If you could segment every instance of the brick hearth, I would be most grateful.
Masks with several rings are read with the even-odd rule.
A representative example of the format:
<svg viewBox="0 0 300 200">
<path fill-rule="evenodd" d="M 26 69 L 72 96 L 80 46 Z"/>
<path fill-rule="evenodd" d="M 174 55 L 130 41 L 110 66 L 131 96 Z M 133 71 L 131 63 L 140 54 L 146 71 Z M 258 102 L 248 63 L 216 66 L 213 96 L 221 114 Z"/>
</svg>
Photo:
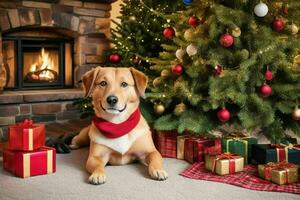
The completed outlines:
<svg viewBox="0 0 300 200">
<path fill-rule="evenodd" d="M 62 89 L 62 90 L 20 91 L 8 91 L 1 95 L 0 96 L 0 140 L 7 137 L 7 125 L 12 124 L 23 121 L 24 119 L 29 118 L 34 120 L 34 122 L 53 123 L 53 122 L 60 123 L 80 118 L 80 113 L 73 104 L 74 100 L 83 97 L 83 91 L 80 89 Z"/>
</svg>

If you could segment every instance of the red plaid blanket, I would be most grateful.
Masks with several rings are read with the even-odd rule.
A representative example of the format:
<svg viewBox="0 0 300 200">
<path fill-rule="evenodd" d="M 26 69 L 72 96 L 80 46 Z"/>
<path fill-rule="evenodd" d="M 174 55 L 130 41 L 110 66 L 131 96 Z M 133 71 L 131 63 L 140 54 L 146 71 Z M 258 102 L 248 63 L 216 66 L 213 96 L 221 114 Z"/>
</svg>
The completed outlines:
<svg viewBox="0 0 300 200">
<path fill-rule="evenodd" d="M 217 182 L 221 182 L 238 186 L 253 190 L 268 191 L 285 192 L 289 193 L 300 194 L 300 182 L 286 185 L 278 185 L 262 179 L 258 177 L 257 166 L 249 165 L 244 168 L 244 172 L 237 173 L 224 176 L 220 176 L 212 173 L 208 171 L 204 168 L 204 162 L 201 163 L 196 163 L 191 166 L 181 173 L 180 175 L 193 179 L 213 181 Z"/>
</svg>

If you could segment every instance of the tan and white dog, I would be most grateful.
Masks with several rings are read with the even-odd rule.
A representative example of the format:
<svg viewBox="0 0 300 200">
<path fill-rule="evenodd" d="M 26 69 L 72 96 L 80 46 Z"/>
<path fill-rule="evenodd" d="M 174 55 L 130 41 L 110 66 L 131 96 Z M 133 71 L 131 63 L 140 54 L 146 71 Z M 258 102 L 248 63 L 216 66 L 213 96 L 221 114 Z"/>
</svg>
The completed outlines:
<svg viewBox="0 0 300 200">
<path fill-rule="evenodd" d="M 155 147 L 152 138 L 150 129 L 146 121 L 139 111 L 139 98 L 144 96 L 145 91 L 148 79 L 143 73 L 133 68 L 127 68 L 97 67 L 84 75 L 82 80 L 85 92 L 85 96 L 92 96 L 95 115 L 90 126 L 83 129 L 80 134 L 74 137 L 71 144 L 71 148 L 76 148 L 90 144 L 90 151 L 86 166 L 87 171 L 91 174 L 88 181 L 92 184 L 101 184 L 105 183 L 106 179 L 104 168 L 107 163 L 114 165 L 120 165 L 129 163 L 138 160 L 147 165 L 149 174 L 153 179 L 160 180 L 166 180 L 168 176 L 162 165 L 162 157 Z"/>
</svg>

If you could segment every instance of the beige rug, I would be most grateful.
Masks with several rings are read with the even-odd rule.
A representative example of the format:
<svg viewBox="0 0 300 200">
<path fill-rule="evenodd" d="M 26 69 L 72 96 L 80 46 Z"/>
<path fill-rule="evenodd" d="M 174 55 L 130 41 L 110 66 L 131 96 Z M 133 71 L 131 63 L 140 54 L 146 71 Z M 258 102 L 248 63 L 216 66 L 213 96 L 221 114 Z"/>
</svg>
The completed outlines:
<svg viewBox="0 0 300 200">
<path fill-rule="evenodd" d="M 165 159 L 165 167 L 169 174 L 169 179 L 164 182 L 156 181 L 149 179 L 146 168 L 142 165 L 138 164 L 134 164 L 123 166 L 109 166 L 106 168 L 107 178 L 107 184 L 96 186 L 87 183 L 88 174 L 84 170 L 85 163 L 88 153 L 88 148 L 73 151 L 71 154 L 62 155 L 62 154 L 57 155 L 57 172 L 52 175 L 38 176 L 25 179 L 17 178 L 0 168 L 0 200 L 95 200 L 169 200 L 167 199 L 176 200 L 232 200 L 236 199 L 243 200 L 280 200 L 291 199 L 300 200 L 300 195 L 296 195 L 284 193 L 264 192 L 250 190 L 226 184 L 206 181 L 191 180 L 178 175 L 182 171 L 186 168 L 189 164 L 184 161 L 173 159 Z"/>
</svg>

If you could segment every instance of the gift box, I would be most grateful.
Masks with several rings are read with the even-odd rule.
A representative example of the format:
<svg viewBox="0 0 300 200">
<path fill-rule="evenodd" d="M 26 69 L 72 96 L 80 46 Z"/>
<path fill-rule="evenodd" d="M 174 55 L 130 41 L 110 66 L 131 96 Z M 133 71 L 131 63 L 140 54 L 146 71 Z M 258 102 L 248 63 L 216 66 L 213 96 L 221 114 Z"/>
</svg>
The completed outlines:
<svg viewBox="0 0 300 200">
<path fill-rule="evenodd" d="M 300 164 L 300 145 L 290 145 L 284 146 L 286 145 L 266 144 L 254 144 L 252 147 L 252 162 L 255 164 L 265 164 L 271 162 L 279 162 L 286 161 L 290 163 L 299 164 Z"/>
<path fill-rule="evenodd" d="M 245 164 L 248 164 L 248 161 L 251 161 L 252 153 L 252 146 L 253 144 L 257 144 L 257 140 L 256 138 L 246 137 L 235 137 L 237 138 L 230 137 L 232 138 L 228 138 L 222 139 L 222 150 L 225 154 L 225 152 L 230 152 L 241 156 L 245 158 L 244 159 Z"/>
<path fill-rule="evenodd" d="M 210 171 L 219 175 L 233 174 L 234 173 L 243 171 L 244 167 L 244 158 L 238 155 L 230 153 L 222 153 L 224 154 L 214 155 L 205 155 L 205 168 Z"/>
<path fill-rule="evenodd" d="M 275 183 L 280 185 L 287 184 L 291 183 L 298 182 L 299 175 L 298 174 L 298 166 L 294 164 L 285 162 L 282 162 L 278 163 L 270 163 L 263 165 L 258 165 L 258 170 L 259 176 L 266 180 L 271 181 Z"/>
<path fill-rule="evenodd" d="M 5 170 L 9 171 L 19 177 L 25 178 L 27 177 L 46 174 L 54 173 L 56 170 L 56 152 L 54 148 L 46 147 L 42 147 L 38 149 L 37 150 L 25 152 L 26 151 L 15 151 L 7 149 L 3 151 L 3 166 Z"/>
<path fill-rule="evenodd" d="M 205 138 L 194 137 L 190 137 L 190 138 L 185 139 L 184 150 L 184 159 L 189 162 L 192 163 L 196 162 L 200 162 L 204 161 L 204 155 L 207 154 L 217 154 L 221 153 L 221 141 L 218 139 L 213 140 Z"/>
<path fill-rule="evenodd" d="M 162 157 L 176 158 L 177 156 L 177 132 L 175 131 L 158 131 L 157 134 L 157 141 L 156 146 L 158 151 L 161 153 Z"/>
<path fill-rule="evenodd" d="M 9 149 L 16 150 L 29 151 L 37 149 L 45 145 L 45 125 L 43 124 L 33 124 L 31 120 L 25 120 L 24 122 L 9 126 L 8 131 L 8 135 Z"/>
</svg>

